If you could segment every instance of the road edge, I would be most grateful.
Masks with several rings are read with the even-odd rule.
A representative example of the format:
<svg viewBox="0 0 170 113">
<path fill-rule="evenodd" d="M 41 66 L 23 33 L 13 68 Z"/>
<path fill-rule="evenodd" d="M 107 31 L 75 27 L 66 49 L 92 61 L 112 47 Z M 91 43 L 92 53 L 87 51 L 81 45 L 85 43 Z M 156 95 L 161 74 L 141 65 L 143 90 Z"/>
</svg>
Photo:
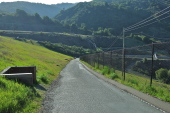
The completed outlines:
<svg viewBox="0 0 170 113">
<path fill-rule="evenodd" d="M 91 69 L 81 62 L 79 61 L 83 66 L 86 69 L 91 73 L 95 75 L 97 77 L 105 81 L 106 82 L 107 82 L 124 91 L 128 93 L 129 93 L 137 98 L 138 98 L 142 101 L 143 101 L 148 104 L 149 104 L 154 107 L 160 110 L 161 111 L 167 113 L 165 112 L 170 113 L 170 103 L 160 100 L 159 99 L 146 94 L 139 91 L 135 89 L 134 89 L 131 87 L 126 86 L 116 81 L 110 79 L 95 71 Z"/>
</svg>

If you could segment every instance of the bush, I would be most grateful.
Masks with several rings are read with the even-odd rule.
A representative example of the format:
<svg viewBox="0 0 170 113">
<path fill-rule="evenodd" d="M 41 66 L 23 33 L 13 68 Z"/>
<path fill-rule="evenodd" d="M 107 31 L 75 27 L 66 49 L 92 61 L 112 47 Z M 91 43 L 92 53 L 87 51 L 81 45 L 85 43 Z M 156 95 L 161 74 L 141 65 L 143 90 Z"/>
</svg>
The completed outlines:
<svg viewBox="0 0 170 113">
<path fill-rule="evenodd" d="M 112 79 L 118 78 L 118 75 L 115 73 L 111 73 L 110 76 L 111 80 Z"/>
<path fill-rule="evenodd" d="M 95 64 L 95 69 L 99 69 L 99 65 L 96 66 Z"/>
<path fill-rule="evenodd" d="M 111 68 L 110 71 L 110 73 L 115 73 L 115 69 Z"/>
<path fill-rule="evenodd" d="M 147 58 L 143 58 L 142 60 L 144 64 L 147 63 Z"/>
<path fill-rule="evenodd" d="M 164 83 L 170 83 L 170 69 L 169 71 L 166 69 L 160 68 L 162 69 L 160 69 L 155 72 L 156 76 L 156 80 L 157 79 Z"/>
<path fill-rule="evenodd" d="M 102 73 L 103 75 L 110 74 L 110 70 L 109 67 L 105 66 L 104 65 L 104 70 L 103 68 Z"/>
</svg>

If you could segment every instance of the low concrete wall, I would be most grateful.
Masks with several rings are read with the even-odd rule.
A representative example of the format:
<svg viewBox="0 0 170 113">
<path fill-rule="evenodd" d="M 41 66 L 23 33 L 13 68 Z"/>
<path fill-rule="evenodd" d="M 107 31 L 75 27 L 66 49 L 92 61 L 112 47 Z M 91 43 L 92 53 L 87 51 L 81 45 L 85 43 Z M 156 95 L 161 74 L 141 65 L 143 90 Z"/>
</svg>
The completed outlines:
<svg viewBox="0 0 170 113">
<path fill-rule="evenodd" d="M 24 67 L 9 67 L 3 70 L 0 74 L 1 75 L 3 75 L 7 77 L 8 78 L 16 78 L 21 80 L 30 84 L 36 83 L 36 66 L 26 66 Z"/>
<path fill-rule="evenodd" d="M 16 79 L 20 80 L 25 83 L 31 85 L 33 85 L 33 77 L 32 73 L 16 73 L 14 74 L 0 74 L 1 75 L 6 77 L 7 78 L 12 79 Z"/>
</svg>

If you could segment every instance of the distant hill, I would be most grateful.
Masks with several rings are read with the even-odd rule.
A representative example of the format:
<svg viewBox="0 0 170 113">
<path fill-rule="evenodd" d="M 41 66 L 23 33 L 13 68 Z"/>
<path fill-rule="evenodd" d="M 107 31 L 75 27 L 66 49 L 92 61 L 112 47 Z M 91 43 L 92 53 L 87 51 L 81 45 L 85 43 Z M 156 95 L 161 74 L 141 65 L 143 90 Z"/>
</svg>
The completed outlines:
<svg viewBox="0 0 170 113">
<path fill-rule="evenodd" d="M 20 1 L 16 2 L 4 2 L 0 3 L 0 12 L 11 13 L 15 13 L 16 9 L 20 9 L 25 11 L 30 14 L 33 14 L 38 13 L 41 17 L 46 16 L 50 17 L 51 18 L 52 18 L 60 12 L 61 10 L 70 8 L 71 7 L 75 5 L 76 4 L 70 3 L 64 3 L 52 5 L 48 5 L 39 3 L 33 3 L 27 2 Z"/>
<path fill-rule="evenodd" d="M 123 29 L 123 27 L 127 27 L 147 18 L 157 12 L 162 10 L 168 6 L 168 4 L 166 4 L 162 3 L 157 0 L 119 0 L 121 1 L 115 0 L 96 0 L 92 2 L 89 2 L 79 3 L 76 5 L 66 10 L 62 10 L 56 17 L 55 15 L 55 19 L 57 19 L 64 23 L 72 24 L 76 23 L 78 27 L 84 26 L 88 29 L 92 29 L 90 30 L 95 31 L 104 32 L 109 30 L 107 29 L 111 29 L 113 35 L 119 35 Z M 170 35 L 169 31 L 170 29 L 170 19 L 167 19 L 163 21 L 159 21 L 159 17 L 154 24 L 146 28 L 147 27 L 134 31 L 138 33 L 140 32 L 144 32 L 149 34 L 153 36 L 162 37 L 166 37 Z M 168 15 L 168 14 L 161 18 L 164 18 L 170 15 Z"/>
</svg>

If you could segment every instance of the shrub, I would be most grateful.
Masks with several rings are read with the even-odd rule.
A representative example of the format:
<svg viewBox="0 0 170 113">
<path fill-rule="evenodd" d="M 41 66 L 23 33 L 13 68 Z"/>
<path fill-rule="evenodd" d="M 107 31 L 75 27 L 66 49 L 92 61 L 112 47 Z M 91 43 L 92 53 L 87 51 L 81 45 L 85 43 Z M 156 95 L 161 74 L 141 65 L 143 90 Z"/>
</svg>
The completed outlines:
<svg viewBox="0 0 170 113">
<path fill-rule="evenodd" d="M 95 69 L 99 69 L 99 65 L 95 65 Z"/>
<path fill-rule="evenodd" d="M 141 65 L 141 61 L 136 61 L 135 65 L 137 66 Z"/>
<path fill-rule="evenodd" d="M 142 60 L 144 64 L 147 63 L 147 58 L 143 58 Z"/>
<path fill-rule="evenodd" d="M 170 83 L 170 71 L 169 69 L 168 74 L 167 83 Z"/>
<path fill-rule="evenodd" d="M 102 73 L 103 75 L 110 74 L 110 70 L 109 67 L 105 66 L 104 65 L 104 70 L 103 68 Z"/>
<path fill-rule="evenodd" d="M 115 73 L 115 69 L 111 68 L 110 71 L 110 73 Z"/>
<path fill-rule="evenodd" d="M 160 69 L 155 72 L 156 76 L 156 80 L 157 79 L 164 83 L 170 83 L 170 76 L 167 74 L 170 74 L 170 72 L 166 69 L 160 68 L 162 69 Z"/>
<path fill-rule="evenodd" d="M 118 78 L 118 75 L 115 73 L 111 73 L 110 76 L 111 80 L 112 79 Z"/>
</svg>

